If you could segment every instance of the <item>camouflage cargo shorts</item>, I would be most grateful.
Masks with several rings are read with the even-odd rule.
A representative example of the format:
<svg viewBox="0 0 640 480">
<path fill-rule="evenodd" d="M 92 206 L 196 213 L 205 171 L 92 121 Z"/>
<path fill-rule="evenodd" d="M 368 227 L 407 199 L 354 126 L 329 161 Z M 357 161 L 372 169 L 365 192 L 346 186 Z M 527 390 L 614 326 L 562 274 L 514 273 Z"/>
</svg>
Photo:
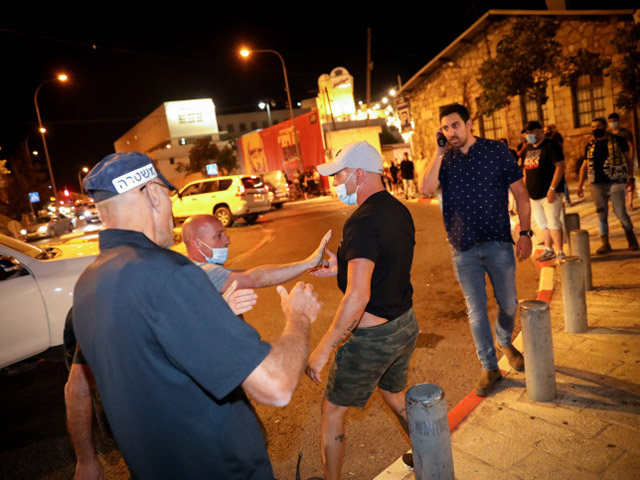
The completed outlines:
<svg viewBox="0 0 640 480">
<path fill-rule="evenodd" d="M 354 330 L 350 339 L 339 348 L 331 368 L 325 395 L 333 405 L 364 407 L 376 387 L 396 394 L 405 388 L 410 357 L 415 347 L 419 329 L 412 307 L 401 316 L 379 326 Z"/>
</svg>

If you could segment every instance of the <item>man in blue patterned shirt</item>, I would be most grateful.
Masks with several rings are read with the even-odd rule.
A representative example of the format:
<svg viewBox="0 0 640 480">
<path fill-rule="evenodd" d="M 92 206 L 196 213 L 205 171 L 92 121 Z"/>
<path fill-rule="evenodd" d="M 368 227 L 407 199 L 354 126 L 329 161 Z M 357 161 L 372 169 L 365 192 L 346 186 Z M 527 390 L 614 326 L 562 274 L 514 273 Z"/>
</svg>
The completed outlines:
<svg viewBox="0 0 640 480">
<path fill-rule="evenodd" d="M 515 262 L 508 209 L 508 190 L 512 191 L 516 201 L 521 229 L 515 253 L 520 261 L 529 257 L 532 249 L 530 222 L 531 212 L 529 198 L 519 167 L 506 146 L 500 142 L 473 136 L 472 121 L 467 108 L 457 103 L 440 108 L 440 127 L 435 133 L 436 139 L 443 134 L 448 142 L 443 146 L 436 145 L 435 155 L 429 165 L 419 165 L 419 183 L 422 193 L 429 195 L 440 185 L 442 189 L 442 208 L 445 227 L 451 247 L 452 265 L 466 301 L 469 322 L 476 349 L 483 371 L 474 388 L 476 395 L 486 396 L 502 376 L 498 366 L 487 306 L 485 275 L 489 275 L 498 307 L 498 315 L 495 326 L 498 349 L 506 355 L 512 368 L 524 371 L 524 358 L 511 342 L 517 306 L 515 282 Z"/>
</svg>

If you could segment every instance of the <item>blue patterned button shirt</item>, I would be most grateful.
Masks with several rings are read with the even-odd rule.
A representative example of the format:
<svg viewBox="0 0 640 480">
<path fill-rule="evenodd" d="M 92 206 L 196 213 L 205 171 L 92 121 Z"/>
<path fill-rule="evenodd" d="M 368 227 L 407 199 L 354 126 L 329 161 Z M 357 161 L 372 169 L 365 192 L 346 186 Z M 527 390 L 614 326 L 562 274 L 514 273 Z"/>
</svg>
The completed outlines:
<svg viewBox="0 0 640 480">
<path fill-rule="evenodd" d="M 450 149 L 444 155 L 439 174 L 439 181 L 442 188 L 443 203 L 442 207 L 444 223 L 449 242 L 457 250 L 464 251 L 483 241 L 493 241 L 512 242 L 508 204 L 508 191 L 510 185 L 523 177 L 515 159 L 506 145 L 498 141 L 477 137 L 475 143 L 471 145 L 466 156 L 458 149 Z"/>
</svg>

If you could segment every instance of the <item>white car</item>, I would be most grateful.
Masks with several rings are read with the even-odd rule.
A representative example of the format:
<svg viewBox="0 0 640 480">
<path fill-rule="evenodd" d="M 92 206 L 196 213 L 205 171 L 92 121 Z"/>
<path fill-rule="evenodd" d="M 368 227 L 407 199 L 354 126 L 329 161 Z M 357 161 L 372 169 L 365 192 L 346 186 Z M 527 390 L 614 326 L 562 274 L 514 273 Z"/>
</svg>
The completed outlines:
<svg viewBox="0 0 640 480">
<path fill-rule="evenodd" d="M 0 234 L 0 369 L 34 356 L 47 353 L 60 354 L 59 359 L 63 359 L 62 352 L 63 334 L 66 317 L 72 306 L 74 286 L 79 276 L 89 264 L 93 262 L 98 252 L 98 242 L 82 242 L 46 248 L 40 248 Z"/>
<path fill-rule="evenodd" d="M 261 213 L 269 212 L 270 206 L 268 192 L 260 178 L 247 175 L 233 175 L 195 181 L 188 184 L 178 192 L 172 196 L 174 218 L 183 218 L 200 214 L 212 214 L 217 216 L 225 227 L 229 226 L 238 218 L 242 218 L 248 223 L 255 223 Z"/>
</svg>

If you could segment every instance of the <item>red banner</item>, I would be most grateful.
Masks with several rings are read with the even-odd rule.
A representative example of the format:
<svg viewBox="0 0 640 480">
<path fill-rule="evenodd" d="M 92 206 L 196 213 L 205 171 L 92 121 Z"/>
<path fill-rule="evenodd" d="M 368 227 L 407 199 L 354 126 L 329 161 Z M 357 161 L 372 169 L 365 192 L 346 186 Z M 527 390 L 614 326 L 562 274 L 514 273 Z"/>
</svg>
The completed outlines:
<svg viewBox="0 0 640 480">
<path fill-rule="evenodd" d="M 252 132 L 243 136 L 237 140 L 237 152 L 245 173 L 250 174 L 258 174 L 276 170 L 281 170 L 285 172 L 289 180 L 292 180 L 296 171 L 305 172 L 309 170 L 315 170 L 316 165 L 324 163 L 325 159 L 321 128 L 318 114 L 316 110 L 293 118 L 293 124 L 296 129 L 292 128 L 291 119 L 265 129 Z M 296 133 L 298 138 L 296 147 Z"/>
</svg>

